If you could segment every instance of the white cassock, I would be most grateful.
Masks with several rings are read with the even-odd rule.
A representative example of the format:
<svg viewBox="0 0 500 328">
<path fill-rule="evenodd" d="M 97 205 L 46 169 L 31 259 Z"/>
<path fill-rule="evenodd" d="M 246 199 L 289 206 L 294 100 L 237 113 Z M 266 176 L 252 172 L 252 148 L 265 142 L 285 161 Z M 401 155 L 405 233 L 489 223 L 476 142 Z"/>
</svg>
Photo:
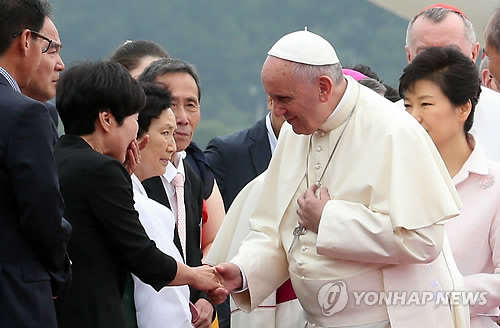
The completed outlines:
<svg viewBox="0 0 500 328">
<path fill-rule="evenodd" d="M 265 171 L 248 184 L 242 189 L 229 209 L 206 258 L 205 262 L 213 265 L 228 262 L 236 255 L 241 244 L 250 231 L 249 226 L 249 217 L 256 205 L 256 196 L 260 194 L 265 176 Z M 301 306 L 297 299 L 277 304 L 276 291 L 273 291 L 268 297 L 251 312 L 247 313 L 238 308 L 231 298 L 231 327 L 236 328 L 278 328 L 303 327 L 306 323 Z"/>
<path fill-rule="evenodd" d="M 296 135 L 288 124 L 283 125 L 276 150 L 257 194 L 252 195 L 258 204 L 250 215 L 250 232 L 232 261 L 240 266 L 247 278 L 248 291 L 231 295 L 240 309 L 250 311 L 259 305 L 289 277 L 309 323 L 318 327 L 385 327 L 389 325 L 396 328 L 447 327 L 469 327 L 468 307 L 461 305 L 437 305 L 433 302 L 407 305 L 355 304 L 354 292 L 370 291 L 375 293 L 403 291 L 431 292 L 436 293 L 463 289 L 463 280 L 455 264 L 445 237 L 443 223 L 458 215 L 461 203 L 444 163 L 428 134 L 413 117 L 384 98 L 347 77 L 348 87 L 340 103 L 328 120 L 312 136 Z M 322 186 L 328 188 L 331 197 L 323 210 L 318 234 L 308 231 L 300 237 L 289 253 L 293 238 L 292 232 L 297 225 L 297 198 L 306 191 L 306 168 L 310 185 L 319 180 L 333 148 L 352 111 L 354 112 L 322 181 Z M 344 310 L 326 317 L 318 300 L 319 290 L 327 283 L 345 282 L 349 298 Z"/>
<path fill-rule="evenodd" d="M 144 283 L 134 275 L 132 275 L 134 282 L 134 296 L 136 311 L 137 323 L 139 328 L 161 328 L 165 327 L 184 328 L 192 327 L 191 320 L 191 314 L 189 306 L 189 286 L 168 286 L 163 288 L 158 292 L 149 285 Z M 131 175 L 132 179 L 135 207 L 139 214 L 139 219 L 150 239 L 156 243 L 157 248 L 166 254 L 171 256 L 179 262 L 183 263 L 183 259 L 173 241 L 175 225 L 175 220 L 171 211 L 166 207 L 148 198 L 146 193 L 139 179 L 135 175 Z"/>
<path fill-rule="evenodd" d="M 500 161 L 500 93 L 482 86 L 478 104 L 476 105 L 473 125 L 470 131 L 482 146 L 488 158 L 496 161 Z M 404 110 L 404 100 L 401 100 L 396 103 Z"/>
</svg>

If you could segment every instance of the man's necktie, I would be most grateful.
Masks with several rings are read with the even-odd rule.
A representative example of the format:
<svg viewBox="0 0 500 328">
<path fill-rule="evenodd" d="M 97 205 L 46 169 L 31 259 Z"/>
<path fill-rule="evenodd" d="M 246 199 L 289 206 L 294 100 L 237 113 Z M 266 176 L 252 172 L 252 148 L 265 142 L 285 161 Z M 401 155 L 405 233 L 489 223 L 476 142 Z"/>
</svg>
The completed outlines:
<svg viewBox="0 0 500 328">
<path fill-rule="evenodd" d="M 175 188 L 175 193 L 177 205 L 177 225 L 179 237 L 183 253 L 185 263 L 186 261 L 186 216 L 184 200 L 184 178 L 182 174 L 178 173 L 177 174 L 172 181 L 172 184 Z"/>
</svg>

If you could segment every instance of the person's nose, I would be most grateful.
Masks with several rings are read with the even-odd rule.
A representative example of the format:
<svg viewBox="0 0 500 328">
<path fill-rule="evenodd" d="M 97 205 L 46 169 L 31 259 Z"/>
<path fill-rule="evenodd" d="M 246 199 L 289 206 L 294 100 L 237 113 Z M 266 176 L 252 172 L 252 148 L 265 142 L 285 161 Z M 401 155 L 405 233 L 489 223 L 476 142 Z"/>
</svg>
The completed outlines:
<svg viewBox="0 0 500 328">
<path fill-rule="evenodd" d="M 174 153 L 177 151 L 175 140 L 173 136 L 172 134 L 172 136 L 169 140 L 168 144 L 167 145 L 167 152 L 171 152 Z"/>
<path fill-rule="evenodd" d="M 58 71 L 63 71 L 65 69 L 65 65 L 60 55 L 58 55 L 58 59 L 56 63 L 55 70 Z"/>
<path fill-rule="evenodd" d="M 419 109 L 413 108 L 411 109 L 409 109 L 408 112 L 411 115 L 420 123 L 422 123 L 422 116 Z"/>
<path fill-rule="evenodd" d="M 272 105 L 272 109 L 273 113 L 276 117 L 280 117 L 284 115 L 287 111 L 286 109 L 281 106 L 276 102 L 273 102 Z"/>
<path fill-rule="evenodd" d="M 179 105 L 177 105 L 175 109 L 175 113 L 176 121 L 177 125 L 186 125 L 190 122 L 188 122 L 188 118 L 185 110 L 183 106 Z"/>
</svg>

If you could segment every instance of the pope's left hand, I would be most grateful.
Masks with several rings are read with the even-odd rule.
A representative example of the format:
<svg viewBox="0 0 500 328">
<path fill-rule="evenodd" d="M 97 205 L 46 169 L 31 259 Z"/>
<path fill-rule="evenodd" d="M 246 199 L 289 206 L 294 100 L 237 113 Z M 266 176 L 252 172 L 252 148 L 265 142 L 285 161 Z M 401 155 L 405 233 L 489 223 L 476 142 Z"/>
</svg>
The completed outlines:
<svg viewBox="0 0 500 328">
<path fill-rule="evenodd" d="M 193 322 L 193 326 L 197 328 L 209 328 L 212 322 L 213 312 L 214 308 L 212 304 L 204 298 L 200 298 L 195 304 L 195 306 L 199 313 L 199 317 Z"/>
<path fill-rule="evenodd" d="M 298 223 L 303 227 L 310 231 L 317 233 L 323 210 L 328 200 L 330 200 L 330 196 L 327 188 L 319 188 L 319 199 L 316 194 L 318 188 L 316 184 L 311 185 L 303 195 L 299 197 L 297 201 L 298 205 L 297 213 L 299 217 Z"/>
</svg>

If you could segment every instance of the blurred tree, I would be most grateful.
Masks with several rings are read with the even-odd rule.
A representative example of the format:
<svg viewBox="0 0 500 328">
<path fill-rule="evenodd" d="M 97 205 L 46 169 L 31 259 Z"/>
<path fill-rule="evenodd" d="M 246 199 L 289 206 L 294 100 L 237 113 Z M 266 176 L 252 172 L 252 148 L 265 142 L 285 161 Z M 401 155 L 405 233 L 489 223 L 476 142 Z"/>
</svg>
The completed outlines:
<svg viewBox="0 0 500 328">
<path fill-rule="evenodd" d="M 363 0 L 318 0 L 236 1 L 214 0 L 206 1 L 114 0 L 102 1 L 52 0 L 57 24 L 64 46 L 62 55 L 67 65 L 77 61 L 107 58 L 115 48 L 128 39 L 149 39 L 157 42 L 166 48 L 171 56 L 186 60 L 197 66 L 201 77 L 202 95 L 202 119 L 194 138 L 203 148 L 212 136 L 227 134 L 252 125 L 259 115 L 263 116 L 265 112 L 266 97 L 260 82 L 260 71 L 267 52 L 274 42 L 286 33 L 302 29 L 307 25 L 309 30 L 321 34 L 334 45 L 343 65 L 367 64 L 388 83 L 397 86 L 399 76 L 406 63 L 404 51 L 404 41 L 407 22 Z"/>
</svg>

